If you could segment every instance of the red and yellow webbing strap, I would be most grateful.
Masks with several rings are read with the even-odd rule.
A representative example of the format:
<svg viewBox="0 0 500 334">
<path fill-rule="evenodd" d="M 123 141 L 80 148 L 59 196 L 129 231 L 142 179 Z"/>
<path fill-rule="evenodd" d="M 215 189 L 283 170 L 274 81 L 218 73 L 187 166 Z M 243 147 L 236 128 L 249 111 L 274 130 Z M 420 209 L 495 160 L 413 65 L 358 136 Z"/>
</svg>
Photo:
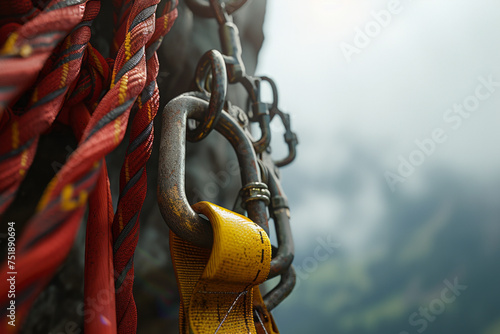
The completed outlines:
<svg viewBox="0 0 500 334">
<path fill-rule="evenodd" d="M 213 226 L 214 242 L 211 250 L 197 247 L 170 232 L 170 248 L 181 299 L 179 322 L 180 334 L 249 333 L 277 333 L 276 326 L 272 326 L 273 322 L 263 303 L 258 286 L 266 280 L 270 269 L 271 253 L 271 243 L 263 229 L 247 218 L 218 206 L 207 202 L 200 202 L 193 206 L 194 211 L 206 215 Z M 254 321 L 254 299 L 264 310 L 264 318 L 259 322 L 264 325 L 257 331 Z"/>
</svg>

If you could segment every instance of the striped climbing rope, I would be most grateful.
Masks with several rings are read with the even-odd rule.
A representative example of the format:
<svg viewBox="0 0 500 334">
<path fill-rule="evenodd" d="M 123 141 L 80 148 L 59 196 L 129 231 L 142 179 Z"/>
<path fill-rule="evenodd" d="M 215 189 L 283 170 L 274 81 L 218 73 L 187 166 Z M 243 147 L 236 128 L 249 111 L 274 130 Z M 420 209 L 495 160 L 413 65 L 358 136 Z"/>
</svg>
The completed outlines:
<svg viewBox="0 0 500 334">
<path fill-rule="evenodd" d="M 8 16 L 0 18 L 0 39 L 3 43 L 0 53 L 0 204 L 0 215 L 9 206 L 33 161 L 40 135 L 49 130 L 56 120 L 72 128 L 79 145 L 61 169 L 46 187 L 35 214 L 29 221 L 17 245 L 16 270 L 22 274 L 17 277 L 16 318 L 19 325 L 24 321 L 35 298 L 44 288 L 68 254 L 77 232 L 87 204 L 90 208 L 86 235 L 85 301 L 105 292 L 109 303 L 100 317 L 85 323 L 85 331 L 91 333 L 135 333 L 137 324 L 136 311 L 132 293 L 133 275 L 133 256 L 138 236 L 138 220 L 146 192 L 146 163 L 151 153 L 153 138 L 153 121 L 158 108 L 159 95 L 156 80 L 159 66 L 156 51 L 162 38 L 169 30 L 177 15 L 176 2 L 169 0 L 160 16 L 156 19 L 157 0 L 114 1 L 115 7 L 124 9 L 116 15 L 114 46 L 117 55 L 105 60 L 90 43 L 92 21 L 99 14 L 100 0 L 64 0 L 38 1 L 36 6 L 30 1 L 20 1 L 13 5 L 11 1 L 1 0 L 0 9 L 7 9 Z M 137 110 L 131 125 L 131 135 L 124 164 L 120 174 L 120 197 L 117 212 L 113 212 L 107 170 L 104 157 L 120 144 L 127 128 L 130 112 L 134 106 Z M 5 263 L 2 268 L 0 287 L 0 313 L 7 311 L 7 269 Z M 2 313 L 1 331 L 12 330 Z"/>
<path fill-rule="evenodd" d="M 120 196 L 117 211 L 112 224 L 113 237 L 114 267 L 117 276 L 115 280 L 117 315 L 119 320 L 118 331 L 125 333 L 136 324 L 136 308 L 132 293 L 134 272 L 133 265 L 133 258 L 138 239 L 140 211 L 146 195 L 147 185 L 146 164 L 151 154 L 153 142 L 153 122 L 159 106 L 159 93 L 156 81 L 159 66 L 156 54 L 160 39 L 166 32 L 169 25 L 168 16 L 162 15 L 161 19 L 156 22 L 157 30 L 157 37 L 149 40 L 142 52 L 141 57 L 145 56 L 148 68 L 145 87 L 137 99 L 138 110 L 131 127 L 129 143 L 124 163 L 120 173 Z M 145 8 L 137 17 L 144 17 L 152 15 L 156 9 L 156 4 Z M 135 22 L 133 20 L 128 30 L 132 29 Z M 138 56 L 134 55 L 131 59 Z"/>
</svg>

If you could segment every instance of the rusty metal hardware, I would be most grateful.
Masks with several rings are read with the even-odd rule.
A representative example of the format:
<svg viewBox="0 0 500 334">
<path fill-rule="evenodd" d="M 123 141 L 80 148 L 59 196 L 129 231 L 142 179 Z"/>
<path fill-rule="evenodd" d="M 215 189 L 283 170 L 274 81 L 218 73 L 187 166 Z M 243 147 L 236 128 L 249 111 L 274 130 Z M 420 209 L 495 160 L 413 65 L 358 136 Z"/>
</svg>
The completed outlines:
<svg viewBox="0 0 500 334">
<path fill-rule="evenodd" d="M 268 278 L 272 278 L 284 273 L 291 264 L 294 257 L 294 244 L 290 224 L 290 211 L 288 205 L 288 201 L 277 176 L 273 170 L 265 165 L 267 164 L 261 161 L 260 162 L 260 166 L 263 173 L 263 178 L 267 185 L 268 185 L 271 197 L 271 201 L 269 209 L 270 215 L 274 222 L 277 237 L 278 247 L 271 261 L 271 269 Z"/>
<path fill-rule="evenodd" d="M 219 1 L 209 0 L 210 1 L 204 0 L 186 0 L 186 3 L 193 13 L 198 16 L 208 18 L 215 17 L 216 15 L 214 12 L 212 3 Z M 227 13 L 231 14 L 237 10 L 247 2 L 247 0 L 231 0 L 223 2 L 223 6 L 227 12 Z"/>
<path fill-rule="evenodd" d="M 241 42 L 239 36 L 239 31 L 236 25 L 230 21 L 222 23 L 219 22 L 219 33 L 223 55 L 227 67 L 228 81 L 231 83 L 236 83 L 246 76 L 246 72 L 242 57 L 242 51 Z"/>
<path fill-rule="evenodd" d="M 271 201 L 269 209 L 270 215 L 274 222 L 278 243 L 278 247 L 273 249 L 274 253 L 271 262 L 270 272 L 268 276 L 269 279 L 280 275 L 280 282 L 269 292 L 264 297 L 265 304 L 269 311 L 270 311 L 280 303 L 290 294 L 294 287 L 296 282 L 295 271 L 292 264 L 294 256 L 294 246 L 290 224 L 290 212 L 287 198 L 282 188 L 277 174 L 278 170 L 275 166 L 269 154 L 264 153 L 261 160 L 259 162 L 264 180 L 268 185 L 271 196 Z"/>
<path fill-rule="evenodd" d="M 280 282 L 263 298 L 267 307 L 270 311 L 290 294 L 295 284 L 296 278 L 292 263 L 294 256 L 294 247 L 290 225 L 290 212 L 287 199 L 280 184 L 278 167 L 285 166 L 295 159 L 298 140 L 296 135 L 291 129 L 290 115 L 280 110 L 278 106 L 278 90 L 273 80 L 265 76 L 260 77 L 247 75 L 243 61 L 241 43 L 237 26 L 232 21 L 231 14 L 247 1 L 237 0 L 222 2 L 218 0 L 186 0 L 188 5 L 195 14 L 204 17 L 215 17 L 219 24 L 219 34 L 223 53 L 213 50 L 204 54 L 198 64 L 194 81 L 197 91 L 185 93 L 169 102 L 163 112 L 162 140 L 160 150 L 158 197 L 161 214 L 172 230 L 180 237 L 200 247 L 211 247 L 213 236 L 210 223 L 195 213 L 187 201 L 184 189 L 185 167 L 185 140 L 196 141 L 203 139 L 213 129 L 219 132 L 229 141 L 236 152 L 241 171 L 242 188 L 236 200 L 233 211 L 245 214 L 269 233 L 268 212 L 274 223 L 279 246 L 273 248 L 269 278 L 280 276 Z M 271 130 L 269 125 L 275 116 L 279 117 L 285 128 L 284 139 L 288 147 L 288 154 L 284 159 L 273 160 L 270 153 Z M 250 98 L 247 112 L 225 100 L 227 83 L 242 85 Z M 263 82 L 269 83 L 272 89 L 273 97 L 272 103 L 263 102 L 261 98 L 261 87 Z M 258 123 L 261 131 L 260 139 L 255 140 L 247 129 L 251 122 Z M 199 124 L 192 130 L 186 128 L 187 119 L 195 119 Z"/>
<path fill-rule="evenodd" d="M 264 296 L 264 301 L 268 311 L 272 310 L 284 300 L 292 291 L 295 285 L 296 281 L 296 276 L 295 271 L 293 265 L 290 265 L 286 271 L 281 276 L 280 282 L 269 292 Z"/>
<path fill-rule="evenodd" d="M 273 101 L 271 104 L 268 104 L 270 115 L 271 122 L 276 115 L 280 118 L 285 129 L 284 139 L 287 144 L 288 148 L 288 155 L 284 158 L 273 162 L 277 167 L 281 167 L 285 166 L 289 164 L 295 159 L 296 155 L 296 147 L 298 144 L 298 138 L 296 134 L 291 130 L 291 124 L 290 115 L 282 111 L 278 108 L 278 92 L 277 87 L 274 81 L 270 78 L 266 76 L 261 76 L 261 80 L 269 83 L 272 89 Z"/>
<path fill-rule="evenodd" d="M 256 200 L 260 200 L 264 201 L 266 205 L 270 205 L 270 193 L 266 184 L 261 182 L 254 182 L 246 185 L 241 189 L 242 207 L 246 210 L 249 202 Z"/>
<path fill-rule="evenodd" d="M 277 110 L 276 114 L 277 113 L 282 121 L 285 128 L 284 139 L 287 144 L 288 148 L 288 155 L 284 158 L 280 160 L 274 161 L 274 164 L 278 167 L 282 167 L 287 165 L 291 163 L 295 159 L 296 155 L 296 147 L 298 144 L 298 140 L 297 136 L 291 129 L 290 115 L 281 111 Z"/>
<path fill-rule="evenodd" d="M 261 137 L 253 143 L 257 154 L 261 153 L 269 146 L 271 139 L 271 133 L 269 125 L 271 120 L 267 104 L 262 102 L 260 96 L 260 84 L 262 79 L 258 77 L 247 75 L 242 57 L 242 51 L 241 42 L 237 26 L 233 23 L 230 15 L 231 11 L 218 0 L 210 0 L 210 4 L 217 19 L 219 24 L 219 34 L 221 42 L 222 54 L 226 66 L 228 82 L 232 84 L 237 83 L 241 83 L 247 92 L 250 100 L 252 109 L 249 113 L 250 120 L 258 122 L 261 130 Z M 199 1 L 188 1 L 188 5 L 199 4 Z M 198 89 L 202 90 L 198 84 Z M 193 10 L 194 14 L 198 13 Z"/>
<path fill-rule="evenodd" d="M 239 81 L 245 88 L 248 94 L 251 109 L 248 112 L 249 119 L 253 122 L 258 122 L 261 133 L 260 138 L 254 142 L 254 148 L 257 153 L 262 153 L 270 145 L 271 139 L 271 133 L 270 124 L 271 120 L 268 108 L 268 104 L 261 101 L 261 79 L 258 77 L 246 76 Z"/>
<path fill-rule="evenodd" d="M 269 77 L 265 76 L 262 76 L 259 78 L 263 81 L 268 82 L 270 86 L 272 91 L 273 101 L 270 105 L 268 103 L 269 111 L 270 109 L 271 121 L 274 116 L 275 111 L 278 110 L 279 99 L 277 86 L 273 79 Z"/>
<path fill-rule="evenodd" d="M 205 94 L 206 97 L 209 97 L 209 105 L 208 109 L 199 125 L 194 129 L 187 131 L 188 140 L 193 142 L 198 141 L 204 138 L 210 133 L 217 122 L 220 116 L 225 102 L 227 89 L 227 80 L 225 63 L 223 58 L 219 51 L 215 50 L 208 50 L 201 58 L 198 64 L 195 76 L 195 83 L 199 91 Z M 209 87 L 208 83 L 209 71 L 211 70 L 211 83 Z"/>
<path fill-rule="evenodd" d="M 211 0 L 216 11 L 223 13 L 224 20 L 219 20 L 219 32 L 224 60 L 226 64 L 228 79 L 229 83 L 241 83 L 248 93 L 251 104 L 251 110 L 248 115 L 251 121 L 258 121 L 261 131 L 261 137 L 254 142 L 254 147 L 257 153 L 261 153 L 269 146 L 271 139 L 271 133 L 269 125 L 271 121 L 267 104 L 262 102 L 260 96 L 260 89 L 261 77 L 250 76 L 246 73 L 244 63 L 242 59 L 242 48 L 238 28 L 231 20 L 231 18 L 217 0 Z"/>
<path fill-rule="evenodd" d="M 207 248 L 211 246 L 213 239 L 210 224 L 193 211 L 185 195 L 185 160 L 186 126 L 187 118 L 202 119 L 209 105 L 205 100 L 189 95 L 181 95 L 168 103 L 162 114 L 162 129 L 160 149 L 158 196 L 159 205 L 162 216 L 174 233 L 180 237 L 198 246 Z M 252 144 L 244 131 L 232 117 L 223 110 L 221 116 L 214 128 L 229 141 L 236 152 L 241 171 L 241 178 L 242 184 L 252 186 L 261 182 L 261 176 L 256 157 Z M 267 217 L 267 204 L 270 198 L 264 198 L 260 192 L 255 198 L 251 198 L 247 203 L 246 208 L 249 218 L 269 233 Z"/>
<path fill-rule="evenodd" d="M 290 224 L 290 210 L 288 205 L 288 201 L 279 181 L 279 179 L 272 167 L 266 160 L 266 163 L 259 159 L 259 165 L 261 169 L 262 178 L 268 187 L 270 196 L 269 209 L 269 213 L 274 222 L 277 238 L 278 246 L 273 252 L 273 257 L 271 263 L 271 268 L 268 277 L 269 279 L 284 273 L 291 264 L 294 257 L 294 244 Z M 245 214 L 245 194 L 246 190 L 244 186 L 240 191 L 232 210 L 240 214 Z"/>
</svg>

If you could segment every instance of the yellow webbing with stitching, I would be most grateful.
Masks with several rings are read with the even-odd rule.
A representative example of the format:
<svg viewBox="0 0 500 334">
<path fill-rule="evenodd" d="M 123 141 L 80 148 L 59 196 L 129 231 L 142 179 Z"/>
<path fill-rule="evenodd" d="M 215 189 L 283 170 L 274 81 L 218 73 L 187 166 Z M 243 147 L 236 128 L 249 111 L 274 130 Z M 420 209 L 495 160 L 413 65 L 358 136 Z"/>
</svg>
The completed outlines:
<svg viewBox="0 0 500 334">
<path fill-rule="evenodd" d="M 264 333 L 274 334 L 278 332 L 271 316 L 266 310 L 257 285 L 265 281 L 270 270 L 271 252 L 271 243 L 263 229 L 246 217 L 207 202 L 201 202 L 193 205 L 193 209 L 207 217 L 212 225 L 214 238 L 212 250 L 197 247 L 170 232 L 170 248 L 181 299 L 179 318 L 180 334 L 249 333 L 255 334 Z M 255 316 L 256 327 L 254 322 L 254 306 L 261 312 Z"/>
</svg>

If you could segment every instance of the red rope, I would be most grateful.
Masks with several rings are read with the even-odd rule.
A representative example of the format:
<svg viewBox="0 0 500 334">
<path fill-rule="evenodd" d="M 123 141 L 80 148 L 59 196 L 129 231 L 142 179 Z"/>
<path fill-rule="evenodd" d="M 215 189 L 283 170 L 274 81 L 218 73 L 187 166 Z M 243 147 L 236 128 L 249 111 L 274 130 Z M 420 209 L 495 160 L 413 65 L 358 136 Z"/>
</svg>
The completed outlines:
<svg viewBox="0 0 500 334">
<path fill-rule="evenodd" d="M 33 160 L 39 135 L 48 129 L 57 115 L 63 102 L 66 85 L 74 79 L 81 65 L 81 57 L 62 64 L 35 86 L 30 98 L 30 104 L 21 115 L 16 115 L 9 111 L 5 114 L 5 108 L 13 103 L 21 94 L 34 84 L 36 78 L 51 54 L 57 52 L 62 58 L 74 41 L 84 42 L 90 38 L 90 27 L 84 26 L 72 33 L 60 44 L 63 39 L 83 18 L 86 7 L 86 1 L 79 1 L 83 4 L 61 7 L 66 1 L 60 0 L 50 2 L 49 6 L 34 19 L 21 26 L 9 36 L 0 53 L 0 67 L 2 71 L 0 78 L 0 117 L 9 119 L 0 131 L 0 214 L 4 212 L 7 207 L 12 201 L 19 186 Z M 92 14 L 97 14 L 94 5 L 88 12 L 86 19 L 92 20 Z"/>
<path fill-rule="evenodd" d="M 167 33 L 177 15 L 175 5 L 168 3 L 162 16 L 155 22 L 156 6 L 160 0 L 135 0 L 126 11 L 120 14 L 125 28 L 118 28 L 115 38 L 119 46 L 115 59 L 105 60 L 89 43 L 92 20 L 99 12 L 99 1 L 60 0 L 50 2 L 41 12 L 24 2 L 14 9 L 22 17 L 35 16 L 23 25 L 0 26 L 0 33 L 10 33 L 0 53 L 0 67 L 8 73 L 0 77 L 0 123 L 0 213 L 4 211 L 12 201 L 26 172 L 33 161 L 39 136 L 50 128 L 55 119 L 71 126 L 79 142 L 78 147 L 47 187 L 38 205 L 37 213 L 28 223 L 18 243 L 16 269 L 19 274 L 16 283 L 18 293 L 16 300 L 18 325 L 24 320 L 34 299 L 49 281 L 70 250 L 88 201 L 90 213 L 87 227 L 85 277 L 85 300 L 105 300 L 104 311 L 85 323 L 85 330 L 91 333 L 136 333 L 136 311 L 132 293 L 133 275 L 132 261 L 138 236 L 138 223 L 140 212 L 146 193 L 146 163 L 150 156 L 153 139 L 153 120 L 157 112 L 159 96 L 156 81 L 159 66 L 156 51 L 163 35 Z M 131 135 L 126 158 L 121 173 L 121 192 L 117 213 L 114 217 L 104 156 L 118 146 L 124 136 L 130 111 L 135 104 L 138 109 L 131 127 Z M 0 277 L 0 314 L 6 310 L 8 285 L 5 276 L 8 271 L 4 263 Z M 30 99 L 25 108 L 15 103 L 22 93 Z M 3 325 L 8 326 L 3 313 Z M 7 1 L 0 1 L 1 8 Z"/>
<path fill-rule="evenodd" d="M 138 240 L 140 211 L 147 192 L 146 164 L 151 154 L 153 142 L 153 122 L 159 106 L 159 93 L 156 83 L 159 67 L 156 51 L 158 47 L 157 38 L 152 38 L 146 46 L 147 74 L 145 89 L 138 98 L 136 105 L 138 110 L 131 127 L 129 143 L 125 160 L 120 175 L 120 186 L 121 192 L 116 215 L 113 222 L 114 250 L 114 266 L 116 274 L 115 281 L 118 328 L 118 333 L 135 333 L 137 313 L 132 291 L 134 278 L 133 257 Z M 171 15 L 163 15 L 156 23 L 155 35 L 161 38 L 167 31 L 175 18 L 176 12 Z M 154 10 L 151 6 L 141 11 L 145 16 Z M 169 6 L 166 9 L 168 13 Z"/>
</svg>

